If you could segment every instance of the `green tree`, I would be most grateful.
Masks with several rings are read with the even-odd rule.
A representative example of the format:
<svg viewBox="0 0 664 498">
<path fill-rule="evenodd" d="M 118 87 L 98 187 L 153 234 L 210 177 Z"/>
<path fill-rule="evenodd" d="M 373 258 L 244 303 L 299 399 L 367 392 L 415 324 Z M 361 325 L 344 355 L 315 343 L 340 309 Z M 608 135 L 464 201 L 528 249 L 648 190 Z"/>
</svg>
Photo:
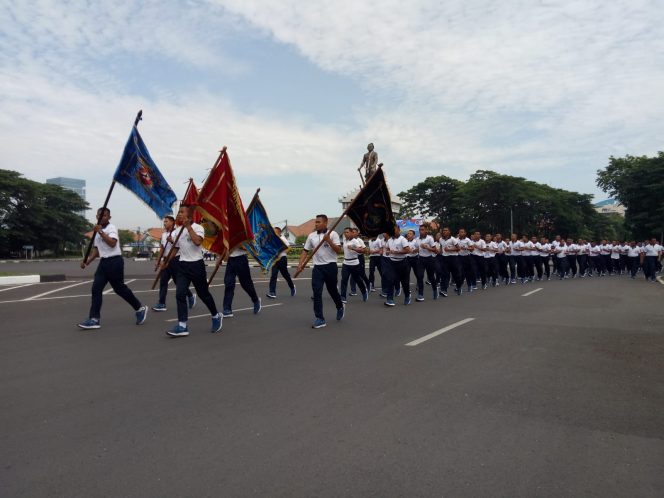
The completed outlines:
<svg viewBox="0 0 664 498">
<path fill-rule="evenodd" d="M 623 158 L 610 157 L 608 166 L 602 170 L 598 170 L 597 185 L 605 192 L 622 203 L 626 209 L 625 223 L 629 231 L 638 238 L 642 238 L 655 236 L 660 237 L 664 231 L 664 204 L 662 197 L 664 190 L 664 152 L 660 151 L 656 157 L 640 156 L 642 157 L 627 156 Z"/>
<path fill-rule="evenodd" d="M 25 245 L 33 245 L 37 251 L 51 250 L 56 254 L 61 254 L 69 243 L 78 248 L 83 239 L 82 235 L 91 225 L 77 213 L 87 208 L 87 204 L 78 194 L 55 185 L 43 184 L 26 179 L 18 172 L 0 169 L 0 253 L 6 254 L 19 250 Z"/>
<path fill-rule="evenodd" d="M 397 194 L 403 200 L 400 216 L 411 217 L 418 215 L 435 218 L 440 224 L 453 225 L 458 221 L 458 210 L 454 197 L 463 182 L 442 175 L 435 177 L 429 177 L 408 190 Z"/>
</svg>

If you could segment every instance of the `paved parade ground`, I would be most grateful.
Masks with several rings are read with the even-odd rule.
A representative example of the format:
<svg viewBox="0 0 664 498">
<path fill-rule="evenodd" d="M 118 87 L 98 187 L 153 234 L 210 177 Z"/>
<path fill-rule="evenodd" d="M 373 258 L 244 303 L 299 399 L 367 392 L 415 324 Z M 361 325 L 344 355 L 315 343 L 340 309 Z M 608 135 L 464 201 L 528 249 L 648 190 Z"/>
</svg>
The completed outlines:
<svg viewBox="0 0 664 498">
<path fill-rule="evenodd" d="M 100 330 L 82 331 L 75 324 L 87 317 L 93 268 L 81 271 L 75 262 L 4 264 L 1 270 L 68 275 L 65 282 L 0 286 L 0 315 L 4 332 L 0 352 L 1 446 L 0 497 L 232 497 L 239 496 L 326 497 L 554 497 L 661 496 L 664 488 L 664 285 L 620 277 L 541 282 L 476 291 L 425 302 L 386 308 L 376 292 L 367 303 L 350 296 L 345 319 L 337 323 L 332 302 L 324 293 L 328 327 L 314 331 L 309 269 L 296 282 L 298 293 L 292 299 L 280 280 L 277 300 L 266 299 L 267 281 L 256 269 L 251 269 L 265 308 L 254 316 L 248 296 L 237 286 L 233 318 L 224 319 L 222 333 L 209 334 L 209 314 L 200 302 L 192 312 L 189 337 L 172 339 L 163 334 L 175 318 L 174 290 L 169 291 L 166 313 L 149 312 L 145 325 L 135 326 L 133 309 L 110 291 L 104 298 Z M 140 301 L 152 307 L 157 293 L 150 290 L 153 262 L 126 262 L 126 280 Z M 223 268 L 211 289 L 219 306 L 223 293 Z"/>
</svg>

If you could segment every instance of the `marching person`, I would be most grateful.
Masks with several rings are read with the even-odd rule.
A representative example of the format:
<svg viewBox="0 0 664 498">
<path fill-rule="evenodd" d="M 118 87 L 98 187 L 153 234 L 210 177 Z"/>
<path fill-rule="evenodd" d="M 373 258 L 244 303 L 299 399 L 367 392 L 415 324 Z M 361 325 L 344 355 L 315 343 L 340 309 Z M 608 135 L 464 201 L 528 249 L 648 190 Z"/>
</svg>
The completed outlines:
<svg viewBox="0 0 664 498">
<path fill-rule="evenodd" d="M 415 277 L 416 283 L 419 278 L 419 267 L 418 262 L 419 248 L 418 241 L 415 237 L 415 233 L 412 229 L 407 231 L 406 239 L 410 247 L 410 252 L 406 256 L 406 260 L 409 269 L 408 278 L 410 284 L 410 276 L 411 270 Z"/>
<path fill-rule="evenodd" d="M 219 332 L 222 327 L 222 316 L 218 311 L 214 300 L 209 290 L 206 274 L 206 269 L 201 248 L 204 237 L 204 229 L 201 225 L 192 222 L 192 208 L 188 206 L 181 206 L 177 214 L 178 221 L 182 226 L 183 232 L 176 245 L 180 258 L 178 266 L 178 276 L 176 284 L 176 296 L 178 320 L 178 324 L 166 332 L 170 337 L 181 337 L 189 335 L 188 326 L 188 313 L 187 292 L 189 285 L 193 284 L 198 296 L 208 309 L 211 315 L 211 333 Z"/>
<path fill-rule="evenodd" d="M 472 239 L 473 248 L 471 256 L 473 263 L 476 280 L 472 287 L 476 288 L 477 279 L 480 278 L 483 291 L 487 288 L 487 273 L 486 264 L 484 256 L 486 248 L 486 243 L 481 237 L 480 231 L 476 231 L 472 234 L 471 241 Z"/>
<path fill-rule="evenodd" d="M 576 278 L 577 274 L 577 264 L 576 255 L 578 251 L 578 245 L 573 243 L 573 239 L 569 238 L 566 241 L 566 252 L 567 264 L 569 269 L 571 273 L 572 278 Z"/>
<path fill-rule="evenodd" d="M 103 291 L 108 282 L 116 294 L 121 297 L 135 310 L 136 324 L 140 325 L 145 322 L 148 308 L 139 301 L 124 282 L 124 262 L 121 251 L 117 227 L 110 223 L 111 215 L 110 208 L 100 208 L 97 212 L 98 223 L 93 228 L 93 248 L 87 259 L 79 265 L 83 269 L 90 265 L 93 260 L 99 257 L 100 261 L 95 272 L 91 293 L 91 305 L 88 318 L 77 325 L 83 329 L 100 329 L 100 322 Z"/>
<path fill-rule="evenodd" d="M 427 225 L 419 225 L 419 238 L 417 239 L 418 251 L 418 270 L 416 275 L 417 279 L 417 301 L 424 301 L 424 277 L 425 271 L 433 290 L 433 298 L 435 301 L 438 297 L 438 288 L 439 284 L 437 279 L 436 264 L 435 258 L 437 253 L 433 237 L 429 234 Z"/>
<path fill-rule="evenodd" d="M 560 239 L 558 246 L 554 250 L 554 252 L 558 261 L 558 272 L 560 281 L 567 278 L 568 267 L 567 254 L 567 245 L 564 239 Z"/>
<path fill-rule="evenodd" d="M 656 282 L 657 262 L 662 254 L 662 247 L 657 243 L 657 239 L 653 237 L 648 244 L 645 245 L 642 254 L 642 259 L 641 259 L 644 271 L 644 275 L 647 281 Z"/>
<path fill-rule="evenodd" d="M 498 268 L 499 275 L 504 284 L 509 285 L 508 263 L 508 245 L 502 238 L 502 234 L 498 233 L 495 236 L 496 248 L 497 246 L 496 260 Z"/>
<path fill-rule="evenodd" d="M 543 274 L 545 274 L 547 281 L 550 280 L 550 276 L 551 270 L 549 262 L 551 248 L 551 244 L 548 243 L 548 238 L 542 237 L 540 241 L 540 245 L 538 254 L 539 256 L 539 268 L 543 270 Z"/>
<path fill-rule="evenodd" d="M 226 266 L 224 277 L 224 283 L 225 289 L 223 301 L 223 309 L 222 313 L 224 317 L 233 317 L 232 305 L 236 280 L 238 279 L 242 288 L 249 296 L 253 304 L 253 313 L 257 314 L 261 311 L 262 307 L 261 299 L 257 295 L 251 275 L 246 248 L 242 246 L 238 246 L 230 252 Z"/>
<path fill-rule="evenodd" d="M 640 264 L 641 254 L 643 251 L 643 249 L 637 245 L 635 241 L 631 241 L 628 247 L 627 257 L 628 259 L 628 267 L 631 278 L 635 279 Z"/>
<path fill-rule="evenodd" d="M 411 305 L 411 295 L 409 283 L 409 267 L 405 257 L 412 251 L 407 239 L 400 235 L 399 225 L 394 224 L 392 235 L 386 234 L 386 245 L 387 267 L 382 274 L 387 281 L 387 292 L 383 286 L 383 291 L 386 292 L 386 300 L 384 304 L 387 306 L 395 306 L 394 299 L 396 284 L 398 281 L 404 294 L 404 305 Z"/>
<path fill-rule="evenodd" d="M 498 269 L 496 256 L 498 251 L 498 244 L 493 239 L 492 234 L 486 234 L 484 241 L 486 245 L 484 254 L 486 271 L 488 280 L 493 287 L 499 286 L 498 277 Z"/>
<path fill-rule="evenodd" d="M 441 271 L 441 278 L 440 287 L 442 296 L 447 297 L 450 278 L 455 282 L 455 291 L 460 297 L 463 291 L 463 282 L 464 278 L 462 272 L 459 255 L 460 248 L 459 244 L 459 240 L 451 235 L 451 231 L 449 227 L 444 227 L 442 231 L 442 235 L 439 241 L 439 247 L 440 254 L 439 259 Z"/>
<path fill-rule="evenodd" d="M 364 239 L 361 238 L 359 228 L 353 226 L 352 230 L 354 235 L 354 238 L 362 242 L 364 246 L 364 251 L 358 254 L 358 260 L 360 268 L 359 275 L 368 291 L 370 289 L 370 283 L 366 271 L 365 255 L 367 252 L 367 247 Z M 356 291 L 355 285 L 353 280 L 351 280 L 351 290 Z"/>
<path fill-rule="evenodd" d="M 589 263 L 589 276 L 593 276 L 594 272 L 596 272 L 598 276 L 602 276 L 602 270 L 601 247 L 595 241 L 591 241 L 589 251 L 589 255 L 588 259 Z"/>
<path fill-rule="evenodd" d="M 177 234 L 183 228 L 176 229 L 175 224 L 175 217 L 168 215 L 163 220 L 164 231 L 161 236 L 160 246 L 160 250 L 155 267 L 155 272 L 161 265 L 160 283 L 158 301 L 156 305 L 151 308 L 155 311 L 160 312 L 167 311 L 166 298 L 169 282 L 171 278 L 177 287 L 177 273 L 179 258 L 176 247 L 170 261 L 166 261 L 170 253 Z M 196 305 L 196 295 L 187 287 L 187 300 L 190 311 Z M 158 264 L 161 260 L 162 264 Z"/>
<path fill-rule="evenodd" d="M 288 271 L 287 254 L 289 250 L 290 243 L 286 237 L 282 235 L 281 227 L 273 227 L 275 232 L 283 242 L 285 244 L 286 248 L 278 255 L 276 260 L 272 267 L 268 293 L 266 294 L 268 298 L 275 299 L 276 297 L 276 287 L 278 275 L 280 272 L 289 287 L 291 296 L 296 296 L 296 288 Z"/>
<path fill-rule="evenodd" d="M 340 295 L 343 305 L 348 301 L 346 295 L 350 276 L 361 291 L 363 301 L 368 301 L 368 291 L 360 274 L 361 269 L 358 256 L 364 253 L 366 247 L 363 241 L 358 237 L 356 237 L 356 232 L 350 228 L 344 228 L 344 235 L 343 247 L 344 257 L 344 261 L 342 265 L 340 291 Z"/>
<path fill-rule="evenodd" d="M 476 289 L 476 279 L 470 254 L 474 250 L 474 246 L 471 240 L 467 237 L 466 230 L 462 228 L 459 230 L 457 240 L 460 270 L 467 283 L 469 293 Z"/>
<path fill-rule="evenodd" d="M 342 301 L 337 288 L 338 275 L 337 256 L 343 252 L 339 235 L 334 231 L 328 231 L 328 217 L 324 214 L 318 214 L 315 219 L 315 231 L 308 235 L 298 265 L 298 273 L 303 270 L 309 253 L 321 245 L 320 249 L 315 252 L 312 257 L 313 267 L 311 284 L 313 292 L 313 303 L 315 319 L 312 326 L 315 330 L 326 326 L 323 310 L 322 292 L 325 285 L 336 306 L 336 320 L 344 319 L 345 307 Z"/>
<path fill-rule="evenodd" d="M 369 245 L 369 273 L 370 291 L 375 293 L 375 272 L 377 271 L 381 277 L 382 281 L 382 271 L 381 266 L 384 244 L 384 240 L 380 235 L 370 240 Z"/>
</svg>

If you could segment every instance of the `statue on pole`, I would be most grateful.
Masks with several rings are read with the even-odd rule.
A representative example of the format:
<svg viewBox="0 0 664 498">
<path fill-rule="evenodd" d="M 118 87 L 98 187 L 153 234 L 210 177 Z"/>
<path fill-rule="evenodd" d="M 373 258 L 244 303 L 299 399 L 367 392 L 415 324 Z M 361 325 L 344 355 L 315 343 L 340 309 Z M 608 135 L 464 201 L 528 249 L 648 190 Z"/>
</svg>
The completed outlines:
<svg viewBox="0 0 664 498">
<path fill-rule="evenodd" d="M 361 175 L 361 170 L 364 166 L 365 172 L 363 182 L 367 183 L 366 182 L 375 172 L 377 167 L 378 161 L 378 157 L 377 153 L 374 149 L 373 143 L 369 143 L 367 147 L 368 152 L 364 154 L 361 164 L 358 169 Z"/>
</svg>

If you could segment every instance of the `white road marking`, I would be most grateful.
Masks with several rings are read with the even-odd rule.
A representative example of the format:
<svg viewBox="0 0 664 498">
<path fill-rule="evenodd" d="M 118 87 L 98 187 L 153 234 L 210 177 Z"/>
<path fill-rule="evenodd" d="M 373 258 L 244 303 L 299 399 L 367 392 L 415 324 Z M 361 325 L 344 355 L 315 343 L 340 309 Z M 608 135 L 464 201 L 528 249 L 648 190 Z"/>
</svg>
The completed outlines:
<svg viewBox="0 0 664 498">
<path fill-rule="evenodd" d="M 30 301 L 42 298 L 44 296 L 50 295 L 50 294 L 71 288 L 77 286 L 93 282 L 89 279 L 88 281 L 84 281 L 73 284 L 63 287 L 62 287 L 49 291 L 24 299 L 19 301 Z"/>
<path fill-rule="evenodd" d="M 89 298 L 91 294 L 77 295 L 54 296 L 48 297 L 42 297 L 54 292 L 68 288 L 74 285 L 50 291 L 27 299 L 19 299 L 0 301 L 0 304 L 8 304 L 22 302 L 60 299 Z M 159 292 L 159 289 L 152 290 L 148 289 L 146 290 L 131 290 L 134 294 Z M 211 288 L 224 286 L 223 282 L 222 284 L 215 284 L 208 286 Z M 78 285 L 92 282 L 92 279 L 74 284 Z M 301 280 L 312 280 L 308 277 L 306 278 L 302 278 L 294 279 L 294 281 Z M 254 283 L 268 282 L 268 280 L 262 281 L 254 281 Z M 174 286 L 169 286 L 169 290 L 174 290 Z M 154 280 L 152 279 L 142 279 L 145 280 Z M 262 307 L 271 306 L 269 305 L 265 305 Z"/>
<path fill-rule="evenodd" d="M 32 283 L 26 283 L 28 284 L 17 285 L 12 287 L 0 289 L 0 292 L 16 289 L 33 285 Z"/>
<path fill-rule="evenodd" d="M 107 295 L 113 293 L 113 289 L 111 288 L 102 293 L 103 295 Z M 131 279 L 124 282 L 126 283 L 124 284 L 128 284 L 133 282 L 137 280 L 138 279 Z"/>
<path fill-rule="evenodd" d="M 209 313 L 205 314 L 192 316 L 187 317 L 190 319 L 206 317 L 210 317 Z M 262 308 L 266 308 L 270 307 L 279 306 L 283 305 L 283 303 L 274 303 L 276 304 L 272 304 L 262 305 Z M 253 307 L 248 307 L 246 308 L 242 308 L 234 310 L 233 309 L 234 314 L 235 312 L 252 310 L 253 312 Z M 173 319 L 168 319 L 164 321 L 168 322 L 174 322 L 178 321 L 178 317 Z"/>
<path fill-rule="evenodd" d="M 442 334 L 460 326 L 475 320 L 475 318 L 468 318 L 461 320 L 439 330 L 408 343 L 404 345 L 408 346 L 416 346 L 424 342 L 434 338 Z"/>
<path fill-rule="evenodd" d="M 526 297 L 538 292 L 544 289 L 542 288 L 538 288 L 536 289 L 521 295 L 523 296 L 520 297 Z"/>
</svg>

